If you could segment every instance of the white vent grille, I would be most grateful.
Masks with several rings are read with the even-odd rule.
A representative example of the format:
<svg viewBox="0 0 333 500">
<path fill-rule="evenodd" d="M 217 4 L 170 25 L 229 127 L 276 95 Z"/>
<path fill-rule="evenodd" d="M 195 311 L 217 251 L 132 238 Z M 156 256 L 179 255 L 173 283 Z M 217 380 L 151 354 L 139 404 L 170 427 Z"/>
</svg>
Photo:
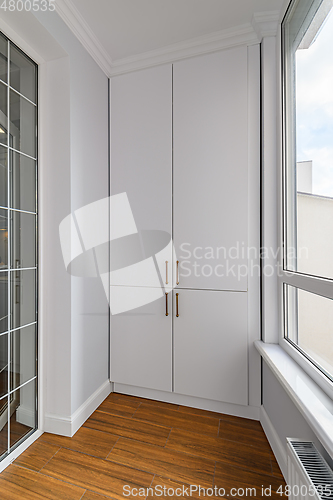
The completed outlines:
<svg viewBox="0 0 333 500">
<path fill-rule="evenodd" d="M 312 442 L 293 439 L 287 439 L 288 457 L 288 484 L 290 488 L 289 500 L 333 500 L 333 472 L 325 460 L 316 448 Z"/>
</svg>

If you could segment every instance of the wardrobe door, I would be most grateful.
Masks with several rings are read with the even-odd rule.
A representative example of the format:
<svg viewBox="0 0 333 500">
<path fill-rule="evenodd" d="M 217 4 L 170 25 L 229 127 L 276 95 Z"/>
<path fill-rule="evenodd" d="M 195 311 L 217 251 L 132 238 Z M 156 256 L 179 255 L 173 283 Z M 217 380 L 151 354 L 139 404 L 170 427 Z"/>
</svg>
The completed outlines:
<svg viewBox="0 0 333 500">
<path fill-rule="evenodd" d="M 167 297 L 161 288 L 128 287 L 116 286 L 111 288 L 111 380 L 118 383 L 164 391 L 172 391 L 172 292 Z"/>
<path fill-rule="evenodd" d="M 156 287 L 166 285 L 171 281 L 172 257 L 171 230 L 172 218 L 172 69 L 170 64 L 111 78 L 111 249 L 111 284 L 115 285 Z"/>
<path fill-rule="evenodd" d="M 183 288 L 229 290 L 247 290 L 246 268 L 248 202 L 247 185 L 248 168 L 247 101 L 247 47 L 236 48 L 198 57 L 175 63 L 173 70 L 174 79 L 173 94 L 174 112 L 173 116 L 174 144 L 174 239 L 179 267 L 179 275 L 175 272 L 175 281 Z"/>
<path fill-rule="evenodd" d="M 194 290 L 179 290 L 174 291 L 174 344 L 175 348 L 174 369 L 175 392 L 197 397 L 242 405 L 248 405 L 247 302 L 247 293 L 241 292 L 208 291 Z"/>
</svg>

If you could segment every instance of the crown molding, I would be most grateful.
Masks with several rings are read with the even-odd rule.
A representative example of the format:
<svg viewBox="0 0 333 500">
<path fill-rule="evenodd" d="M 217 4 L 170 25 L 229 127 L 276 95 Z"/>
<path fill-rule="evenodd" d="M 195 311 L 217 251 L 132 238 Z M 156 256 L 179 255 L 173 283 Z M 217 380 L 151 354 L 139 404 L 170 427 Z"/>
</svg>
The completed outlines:
<svg viewBox="0 0 333 500">
<path fill-rule="evenodd" d="M 266 12 L 262 12 L 254 13 L 251 24 L 259 39 L 261 41 L 263 37 L 276 36 L 278 28 L 280 17 L 280 11 L 268 11 Z"/>
<path fill-rule="evenodd" d="M 242 45 L 253 45 L 259 43 L 260 41 L 251 24 L 246 24 L 233 28 L 223 30 L 205 35 L 150 51 L 133 56 L 113 61 L 110 76 L 114 76 L 158 65 L 177 61 L 183 59 Z"/>
<path fill-rule="evenodd" d="M 241 25 L 173 44 L 154 50 L 121 59 L 112 60 L 108 53 L 75 6 L 71 0 L 56 0 L 56 11 L 106 75 L 110 77 L 158 65 L 175 62 L 183 59 L 242 45 L 252 45 L 260 43 L 263 37 L 270 36 L 276 36 L 279 20 L 279 11 L 258 12 L 254 14 L 251 23 Z"/>
<path fill-rule="evenodd" d="M 85 20 L 77 9 L 70 0 L 56 0 L 56 11 L 69 28 L 106 75 L 109 76 L 111 72 L 112 65 L 112 61 L 108 53 L 98 39 Z"/>
</svg>

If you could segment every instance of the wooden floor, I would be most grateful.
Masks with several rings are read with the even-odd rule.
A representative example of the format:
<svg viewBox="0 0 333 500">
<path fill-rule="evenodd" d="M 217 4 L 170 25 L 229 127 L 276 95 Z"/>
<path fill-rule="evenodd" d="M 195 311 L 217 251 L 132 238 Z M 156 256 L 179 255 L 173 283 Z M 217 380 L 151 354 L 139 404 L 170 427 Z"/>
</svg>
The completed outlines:
<svg viewBox="0 0 333 500">
<path fill-rule="evenodd" d="M 258 422 L 231 416 L 128 396 L 113 393 L 102 403 L 72 439 L 45 433 L 12 464 L 0 474 L 0 500 L 80 500 L 126 499 L 135 497 L 128 494 L 132 488 L 145 488 L 133 491 L 137 498 L 145 499 L 149 487 L 156 488 L 154 496 L 164 499 L 175 489 L 175 498 L 179 498 L 179 488 L 197 485 L 204 489 L 214 488 L 225 488 L 225 497 L 240 498 L 263 498 L 262 488 L 271 488 L 271 498 L 277 499 L 282 497 L 275 493 L 279 486 L 285 484 L 279 468 L 261 427 Z M 205 498 L 202 492 L 192 490 L 192 498 Z M 158 496 L 164 487 L 170 490 L 168 495 Z M 255 488 L 251 495 L 245 488 Z M 206 496 L 215 493 L 208 490 Z M 212 498 L 220 497 L 214 494 Z"/>
</svg>

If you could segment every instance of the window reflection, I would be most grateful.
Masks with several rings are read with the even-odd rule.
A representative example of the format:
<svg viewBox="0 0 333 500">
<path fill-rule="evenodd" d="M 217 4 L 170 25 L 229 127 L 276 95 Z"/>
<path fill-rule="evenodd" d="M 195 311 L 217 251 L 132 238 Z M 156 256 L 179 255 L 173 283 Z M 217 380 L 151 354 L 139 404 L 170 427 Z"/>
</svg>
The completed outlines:
<svg viewBox="0 0 333 500">
<path fill-rule="evenodd" d="M 0 273 L 0 334 L 8 330 L 9 326 L 8 323 L 8 272 L 2 270 Z"/>
<path fill-rule="evenodd" d="M 12 292 L 11 297 L 11 328 L 14 329 L 32 323 L 36 321 L 36 274 L 35 270 L 25 270 L 23 271 L 11 271 L 11 288 Z"/>
<path fill-rule="evenodd" d="M 0 272 L 8 268 L 8 210 L 0 209 Z"/>
<path fill-rule="evenodd" d="M 4 334 L 0 336 L 0 398 L 3 398 L 8 392 L 8 334 Z M 1 408 L 1 403 L 0 406 Z"/>
<path fill-rule="evenodd" d="M 36 352 L 35 348 L 36 342 L 36 329 L 35 324 L 15 331 L 11 333 L 11 364 L 10 385 L 11 391 L 24 384 L 36 376 Z"/>
<path fill-rule="evenodd" d="M 11 181 L 11 197 L 10 204 L 11 208 L 33 212 L 36 212 L 36 161 L 21 154 L 10 151 L 9 155 L 10 157 Z"/>
<path fill-rule="evenodd" d="M 7 148 L 0 146 L 0 206 L 4 206 L 3 207 L 7 206 L 8 186 L 7 187 L 8 173 L 8 159 Z"/>
<path fill-rule="evenodd" d="M 0 82 L 0 143 L 6 145 L 7 145 L 7 134 L 8 122 L 7 115 L 8 111 L 7 98 L 7 88 L 4 84 Z"/>
<path fill-rule="evenodd" d="M 28 101 L 15 92 L 10 90 L 10 132 L 11 146 L 16 150 L 20 151 L 30 156 L 35 157 L 36 155 L 36 107 Z"/>
<path fill-rule="evenodd" d="M 7 58 L 8 48 L 8 42 L 6 38 L 2 35 L 0 33 L 0 80 L 1 80 L 7 83 L 8 62 L 8 56 Z"/>
<path fill-rule="evenodd" d="M 29 99 L 35 103 L 36 101 L 36 65 L 24 54 L 20 50 L 13 46 L 11 46 L 10 55 L 10 86 Z"/>
<path fill-rule="evenodd" d="M 11 248 L 12 252 L 11 259 L 11 266 L 16 269 L 21 268 L 28 268 L 36 266 L 36 216 L 34 215 L 22 212 L 13 212 L 11 214 Z"/>
</svg>

